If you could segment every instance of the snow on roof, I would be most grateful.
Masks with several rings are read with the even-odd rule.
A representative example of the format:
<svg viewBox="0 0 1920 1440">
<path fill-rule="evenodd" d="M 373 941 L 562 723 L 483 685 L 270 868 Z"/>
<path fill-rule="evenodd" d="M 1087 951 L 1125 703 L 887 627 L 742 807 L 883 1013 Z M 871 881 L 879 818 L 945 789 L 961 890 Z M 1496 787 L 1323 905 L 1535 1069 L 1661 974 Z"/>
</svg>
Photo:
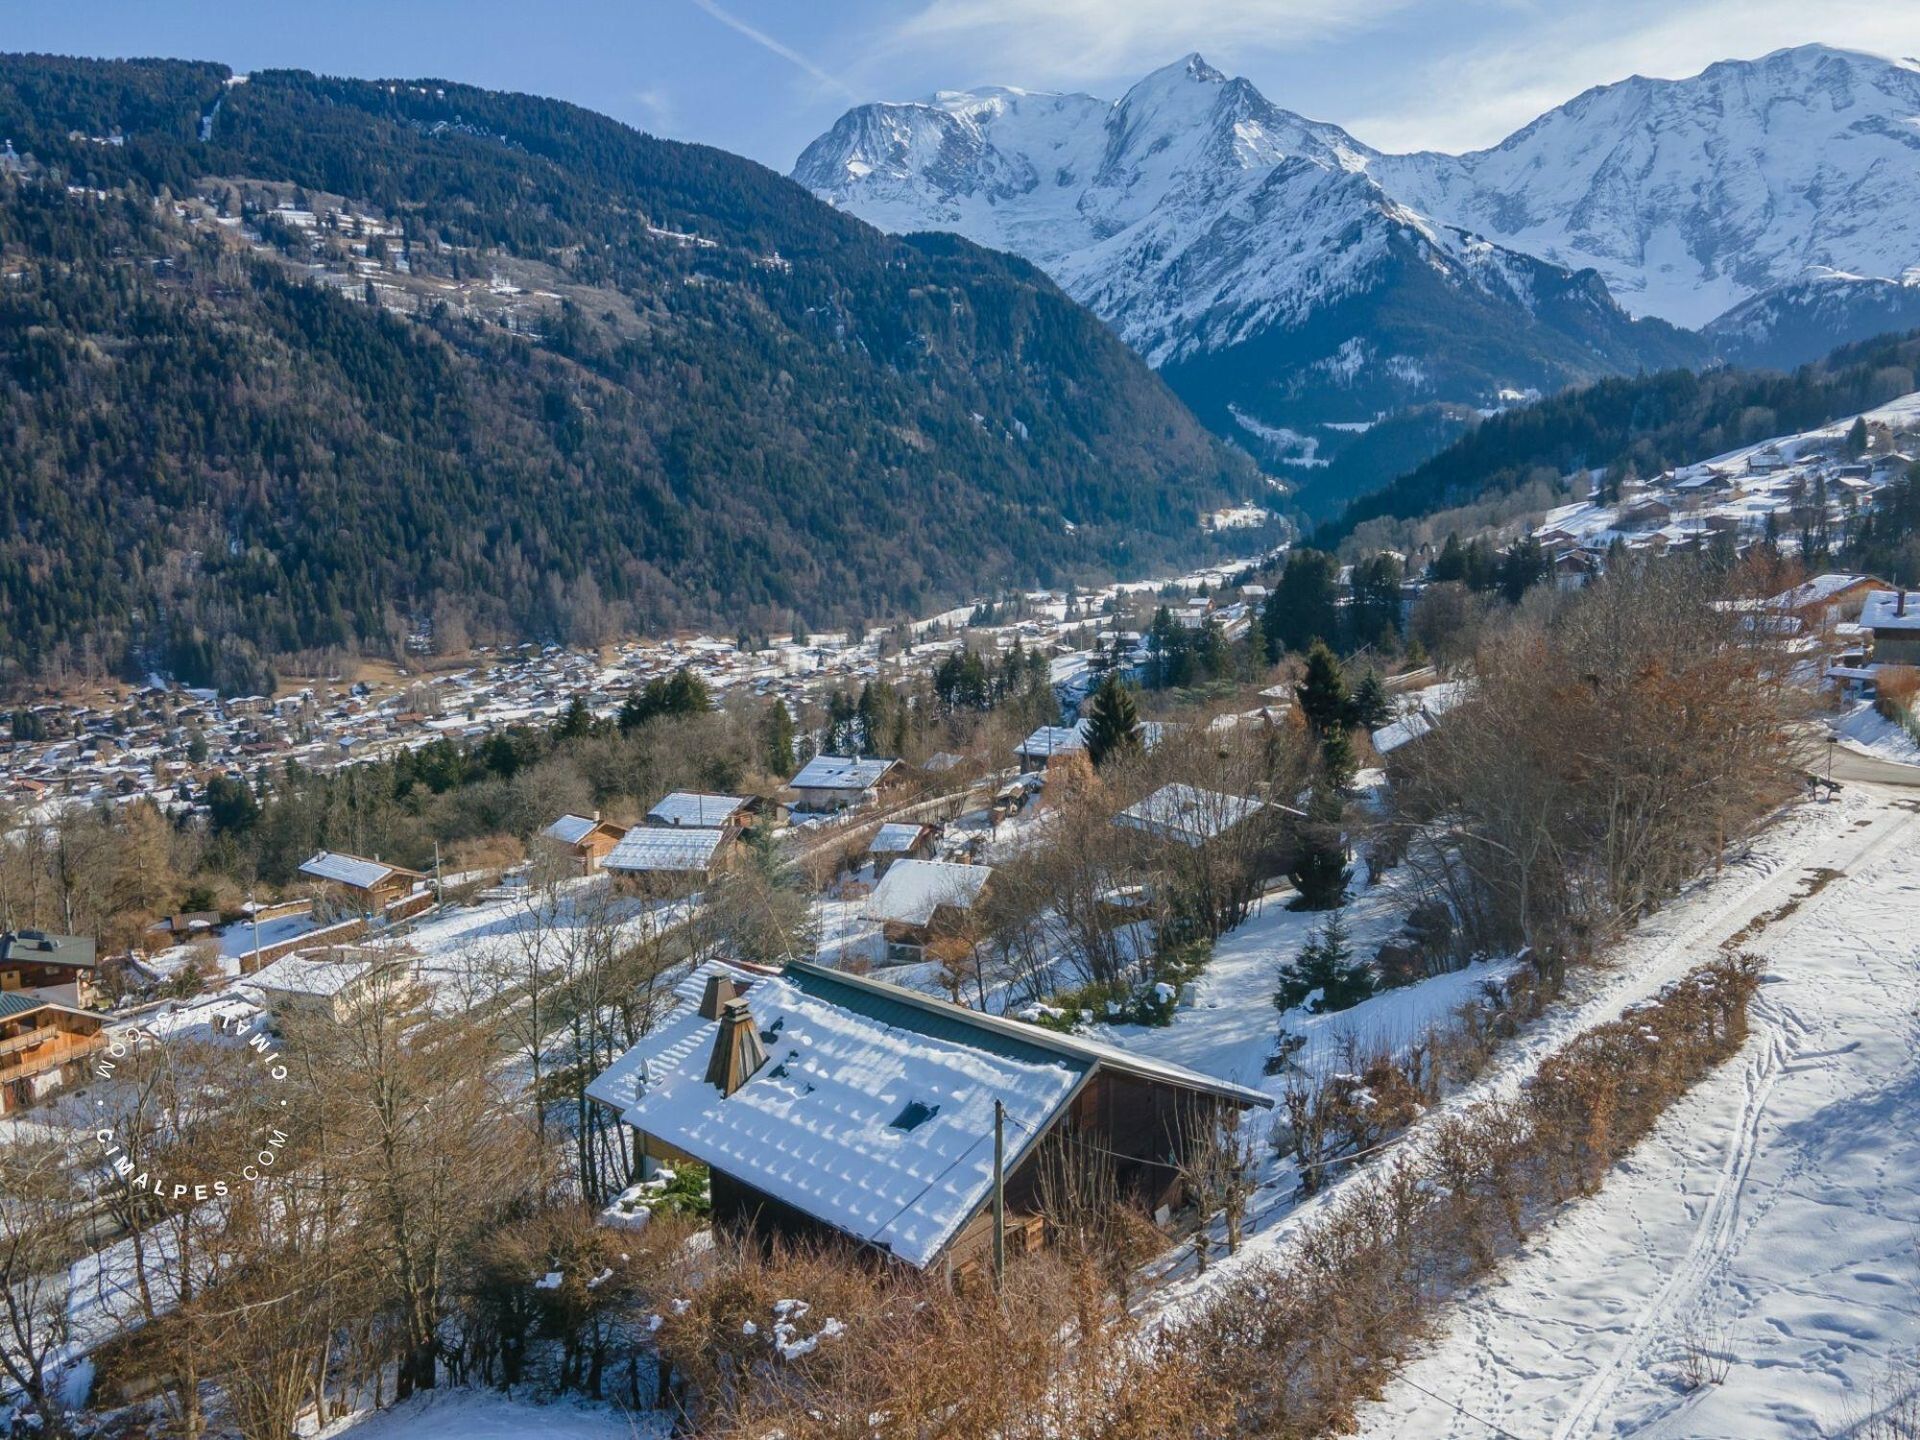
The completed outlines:
<svg viewBox="0 0 1920 1440">
<path fill-rule="evenodd" d="M 894 759 L 821 755 L 811 759 L 789 783 L 792 788 L 860 791 L 870 788 L 886 776 L 900 762 Z"/>
<path fill-rule="evenodd" d="M 871 853 L 884 854 L 900 854 L 910 850 L 919 842 L 925 826 L 915 823 L 895 823 L 882 824 L 867 848 Z"/>
<path fill-rule="evenodd" d="M 1057 754 L 1083 750 L 1086 744 L 1087 721 L 1083 720 L 1072 726 L 1039 726 L 1016 747 L 1016 755 L 1031 758 L 1046 758 Z"/>
<path fill-rule="evenodd" d="M 1870 577 L 1858 574 L 1829 572 L 1816 576 L 1769 599 L 1766 603 L 1770 608 L 1794 610 L 1828 601 L 1856 586 L 1868 582 Z"/>
<path fill-rule="evenodd" d="M 569 813 L 563 815 L 540 832 L 548 838 L 565 845 L 575 845 L 591 834 L 599 822 L 592 818 Z"/>
<path fill-rule="evenodd" d="M 1100 1065 L 1249 1105 L 1271 1105 L 1268 1097 L 1162 1062 L 1146 1061 L 1109 1047 L 974 1012 L 893 986 L 796 961 L 776 975 L 707 962 L 675 990 L 682 1005 L 663 1025 L 588 1085 L 589 1096 L 620 1111 L 625 1122 L 744 1183 L 916 1266 L 927 1266 L 988 1199 L 992 1184 L 993 1101 L 1007 1106 L 1008 1169 L 1025 1154 Z M 743 991 L 769 1056 L 762 1069 L 727 1098 L 704 1080 L 718 1025 L 697 1013 L 706 976 L 730 974 Z"/>
<path fill-rule="evenodd" d="M 241 982 L 265 992 L 302 995 L 326 998 L 337 995 L 376 968 L 386 968 L 380 962 L 364 959 L 313 959 L 294 954 L 277 959 Z"/>
<path fill-rule="evenodd" d="M 637 826 L 629 830 L 602 863 L 604 870 L 635 872 L 685 872 L 706 871 L 712 864 L 716 853 L 728 837 L 725 831 L 710 828 Z"/>
<path fill-rule="evenodd" d="M 862 913 L 866 919 L 910 925 L 927 925 L 938 909 L 945 907 L 969 908 L 976 902 L 992 873 L 991 867 L 920 860 L 903 860 L 892 865 L 869 897 Z"/>
<path fill-rule="evenodd" d="M 1920 592 L 1903 592 L 1875 590 L 1866 597 L 1859 622 L 1863 627 L 1875 630 L 1920 630 Z M 1905 598 L 1904 605 L 1900 604 L 1902 592 Z"/>
<path fill-rule="evenodd" d="M 697 827 L 720 827 L 751 802 L 747 798 L 695 792 L 673 792 L 662 798 L 647 814 L 647 821 L 659 825 Z"/>
<path fill-rule="evenodd" d="M 301 873 L 320 879 L 362 889 L 370 888 L 397 872 L 398 867 L 344 853 L 320 851 L 298 867 Z"/>
<path fill-rule="evenodd" d="M 1118 824 L 1185 845 L 1198 846 L 1216 838 L 1267 806 L 1263 802 L 1175 782 L 1161 788 L 1114 817 Z"/>
</svg>

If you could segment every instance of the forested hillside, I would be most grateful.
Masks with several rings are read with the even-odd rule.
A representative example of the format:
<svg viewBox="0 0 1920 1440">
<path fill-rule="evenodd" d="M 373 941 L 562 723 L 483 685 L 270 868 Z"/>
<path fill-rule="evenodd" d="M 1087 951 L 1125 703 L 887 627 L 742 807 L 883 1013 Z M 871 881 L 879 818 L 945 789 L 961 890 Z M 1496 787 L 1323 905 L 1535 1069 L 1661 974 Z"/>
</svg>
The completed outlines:
<svg viewBox="0 0 1920 1440">
<path fill-rule="evenodd" d="M 1253 490 L 1248 462 L 1215 441 L 1117 340 L 1028 265 L 947 237 L 884 237 L 753 163 L 708 148 L 658 141 L 572 105 L 433 82 L 377 84 L 276 71 L 239 81 L 210 64 L 0 59 L 0 348 L 0 471 L 12 522 L 0 536 L 0 658 L 14 673 L 169 664 L 186 678 L 250 689 L 274 655 L 397 645 L 425 620 L 446 636 L 593 640 L 617 630 L 689 623 L 765 630 L 892 614 L 1009 583 L 1052 582 L 1197 554 L 1199 512 Z"/>
<path fill-rule="evenodd" d="M 1603 380 L 1491 417 L 1375 495 L 1364 496 L 1318 534 L 1316 544 L 1332 545 L 1367 520 L 1379 517 L 1409 518 L 1499 496 L 1539 478 L 1556 479 L 1580 468 L 1645 477 L 1779 434 L 1811 428 L 1915 390 L 1920 361 L 1920 335 L 1887 337 L 1842 347 L 1824 360 L 1787 374 L 1729 369 L 1697 374 L 1685 371 Z"/>
</svg>

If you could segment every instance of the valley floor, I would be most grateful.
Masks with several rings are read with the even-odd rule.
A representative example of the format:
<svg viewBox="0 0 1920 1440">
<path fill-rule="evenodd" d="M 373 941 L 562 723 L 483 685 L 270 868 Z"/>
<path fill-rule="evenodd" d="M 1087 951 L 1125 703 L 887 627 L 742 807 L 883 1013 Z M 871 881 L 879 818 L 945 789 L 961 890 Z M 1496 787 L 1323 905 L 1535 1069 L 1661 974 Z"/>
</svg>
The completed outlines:
<svg viewBox="0 0 1920 1440">
<path fill-rule="evenodd" d="M 1496 1432 L 1564 1440 L 1627 1436 L 1697 1440 L 1783 1440 L 1848 1433 L 1900 1385 L 1899 1368 L 1920 1350 L 1920 838 L 1920 805 L 1909 791 L 1853 786 L 1828 805 L 1806 805 L 1757 848 L 1774 851 L 1753 883 L 1710 883 L 1623 947 L 1609 991 L 1706 958 L 1723 942 L 1762 955 L 1768 968 L 1745 1051 L 1683 1098 L 1593 1197 L 1572 1206 L 1490 1281 L 1466 1293 L 1444 1318 L 1441 1338 L 1362 1414 L 1366 1436 L 1484 1437 Z"/>
</svg>

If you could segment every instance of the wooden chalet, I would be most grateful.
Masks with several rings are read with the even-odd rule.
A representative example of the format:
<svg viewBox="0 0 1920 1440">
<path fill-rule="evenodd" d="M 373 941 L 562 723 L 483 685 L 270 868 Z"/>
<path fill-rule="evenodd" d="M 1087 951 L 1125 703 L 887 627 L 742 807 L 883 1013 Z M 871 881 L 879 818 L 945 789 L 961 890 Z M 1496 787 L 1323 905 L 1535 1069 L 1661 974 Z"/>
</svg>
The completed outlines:
<svg viewBox="0 0 1920 1440">
<path fill-rule="evenodd" d="M 882 793 L 904 782 L 908 775 L 903 761 L 889 758 L 820 755 L 810 760 L 787 784 L 795 808 L 807 811 L 829 813 L 870 803 Z"/>
<path fill-rule="evenodd" d="M 102 1017 L 34 995 L 14 992 L 0 994 L 0 1115 L 10 1114 L 80 1077 L 89 1057 L 103 1046 Z"/>
<path fill-rule="evenodd" d="M 93 938 L 51 934 L 34 929 L 0 933 L 0 995 L 23 993 L 81 1009 L 91 1005 L 95 997 L 94 979 L 97 972 L 97 949 Z"/>
<path fill-rule="evenodd" d="M 540 832 L 543 839 L 565 852 L 582 876 L 596 873 L 627 832 L 628 828 L 605 821 L 596 810 L 591 816 L 564 814 Z"/>
<path fill-rule="evenodd" d="M 891 866 L 903 860 L 921 860 L 929 858 L 933 853 L 939 832 L 937 827 L 931 824 L 912 822 L 894 822 L 881 825 L 867 844 L 867 858 L 874 868 L 876 878 L 883 878 Z"/>
<path fill-rule="evenodd" d="M 970 949 L 974 913 L 992 880 L 992 867 L 908 859 L 890 865 L 862 909 L 864 918 L 881 923 L 889 962 L 912 963 L 929 958 L 957 961 Z"/>
<path fill-rule="evenodd" d="M 369 913 L 376 913 L 411 894 L 427 878 L 420 872 L 342 852 L 321 851 L 300 865 L 301 874 L 344 896 L 359 908 Z"/>
<path fill-rule="evenodd" d="M 713 962 L 701 966 L 676 990 L 680 1006 L 659 1028 L 590 1083 L 588 1093 L 638 1132 L 644 1166 L 691 1159 L 709 1167 L 715 1221 L 772 1236 L 843 1236 L 912 1267 L 963 1278 L 990 1263 L 995 1101 L 1003 1105 L 1004 1189 L 1009 1251 L 1046 1243 L 1049 1169 L 1092 1163 L 1110 1166 L 1117 1195 L 1163 1223 L 1184 1201 L 1180 1166 L 1204 1137 L 1271 1099 L 1262 1093 L 1085 1039 L 970 1010 L 900 987 L 798 961 L 777 972 Z"/>
</svg>

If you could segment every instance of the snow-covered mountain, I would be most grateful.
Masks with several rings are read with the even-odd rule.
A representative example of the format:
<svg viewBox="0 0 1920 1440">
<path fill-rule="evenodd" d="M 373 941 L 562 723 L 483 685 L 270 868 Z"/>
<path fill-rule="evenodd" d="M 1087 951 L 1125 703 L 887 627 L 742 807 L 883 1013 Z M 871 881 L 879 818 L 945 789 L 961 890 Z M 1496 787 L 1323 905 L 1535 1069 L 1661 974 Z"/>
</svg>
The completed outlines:
<svg viewBox="0 0 1920 1440">
<path fill-rule="evenodd" d="M 1734 364 L 1786 369 L 1831 349 L 1837 342 L 1869 336 L 1920 329 L 1920 275 L 1911 275 L 1904 281 L 1817 270 L 1805 278 L 1776 286 L 1738 305 L 1710 323 L 1703 332 L 1719 356 Z"/>
<path fill-rule="evenodd" d="M 1911 317 L 1920 293 L 1899 283 L 1920 261 L 1920 65 L 1813 46 L 1714 66 L 1686 81 L 1633 79 L 1587 92 L 1490 149 L 1463 155 L 1383 155 L 1334 125 L 1304 119 L 1192 55 L 1144 78 L 1119 100 L 996 88 L 856 107 L 802 153 L 793 177 L 827 200 L 889 230 L 947 229 L 1034 260 L 1158 367 L 1206 418 L 1272 459 L 1321 463 L 1378 415 L 1430 400 L 1479 406 L 1602 373 L 1702 361 L 1718 343 L 1730 357 L 1789 364 Z"/>
<path fill-rule="evenodd" d="M 1607 372 L 1695 358 L 1699 347 L 1662 324 L 1635 324 L 1596 281 L 1434 220 L 1395 198 L 1370 171 L 1380 157 L 1338 127 L 1311 121 L 1272 105 L 1245 79 L 1230 79 L 1194 55 L 1147 76 L 1118 101 L 999 88 L 855 108 L 803 153 L 793 175 L 823 197 L 889 230 L 947 229 L 1033 259 L 1167 375 L 1205 418 L 1272 460 L 1312 467 L 1382 414 L 1427 401 L 1496 405 L 1506 396 Z"/>
<path fill-rule="evenodd" d="M 1696 328 L 1767 289 L 1803 280 L 1817 269 L 1895 280 L 1920 262 L 1920 64 L 1807 45 L 1749 61 L 1725 61 L 1683 80 L 1632 79 L 1594 89 L 1544 115 L 1492 149 L 1461 155 L 1374 156 L 1367 165 L 1386 189 L 1416 208 L 1569 268 L 1594 267 L 1628 309 Z"/>
</svg>

